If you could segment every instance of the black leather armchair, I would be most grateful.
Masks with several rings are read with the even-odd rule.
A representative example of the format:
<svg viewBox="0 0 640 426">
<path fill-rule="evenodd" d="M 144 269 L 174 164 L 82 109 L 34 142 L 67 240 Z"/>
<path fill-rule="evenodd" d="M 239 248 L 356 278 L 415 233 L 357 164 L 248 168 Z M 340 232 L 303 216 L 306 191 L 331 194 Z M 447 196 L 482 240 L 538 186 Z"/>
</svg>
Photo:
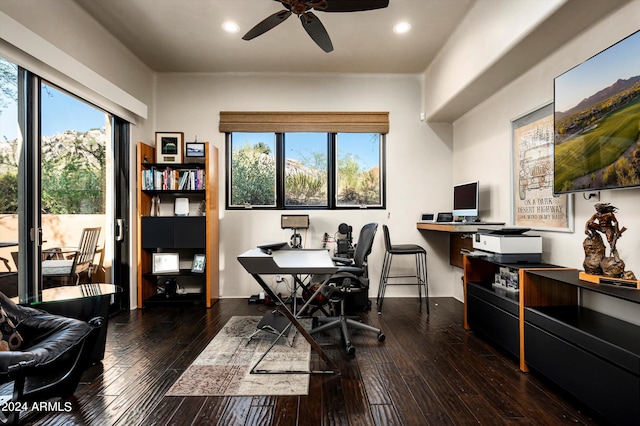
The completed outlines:
<svg viewBox="0 0 640 426">
<path fill-rule="evenodd" d="M 88 322 L 51 314 L 35 309 L 17 305 L 0 292 L 0 303 L 8 318 L 12 321 L 23 340 L 19 350 L 0 351 L 0 383 L 14 382 L 13 395 L 3 397 L 5 403 L 9 400 L 15 402 L 44 401 L 56 397 L 66 398 L 73 395 L 85 368 L 88 364 L 83 350 L 86 339 L 102 322 L 102 318 L 95 318 Z M 19 412 L 2 413 L 1 423 L 17 423 Z"/>
</svg>

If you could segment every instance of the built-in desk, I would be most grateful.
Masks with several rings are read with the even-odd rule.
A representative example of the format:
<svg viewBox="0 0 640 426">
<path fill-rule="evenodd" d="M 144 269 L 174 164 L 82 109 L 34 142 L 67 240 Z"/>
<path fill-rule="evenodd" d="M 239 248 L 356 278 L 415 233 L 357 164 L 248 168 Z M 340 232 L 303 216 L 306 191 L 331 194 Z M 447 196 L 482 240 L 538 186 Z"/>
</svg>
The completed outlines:
<svg viewBox="0 0 640 426">
<path fill-rule="evenodd" d="M 503 226 L 505 222 L 470 222 L 466 223 L 460 222 L 437 222 L 433 223 L 417 223 L 417 229 L 425 231 L 448 232 L 450 241 L 449 248 L 449 252 L 450 264 L 463 269 L 463 257 L 460 250 L 464 249 L 471 251 L 473 243 L 471 236 L 478 231 L 479 228 L 497 228 Z"/>
</svg>

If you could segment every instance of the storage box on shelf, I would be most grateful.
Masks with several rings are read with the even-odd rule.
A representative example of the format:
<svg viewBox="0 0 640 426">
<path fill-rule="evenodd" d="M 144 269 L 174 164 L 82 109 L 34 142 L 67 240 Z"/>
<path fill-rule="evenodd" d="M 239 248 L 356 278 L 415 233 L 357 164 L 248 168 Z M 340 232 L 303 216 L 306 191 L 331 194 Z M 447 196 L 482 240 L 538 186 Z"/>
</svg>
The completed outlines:
<svg viewBox="0 0 640 426">
<path fill-rule="evenodd" d="M 155 148 L 140 142 L 137 147 L 138 173 L 138 308 L 160 303 L 204 303 L 208 308 L 219 299 L 218 273 L 219 269 L 218 234 L 218 150 L 209 143 L 205 143 L 206 157 L 204 163 L 184 164 L 154 164 Z M 152 261 L 153 253 L 179 253 L 180 267 L 178 272 L 153 272 Z M 204 273 L 192 273 L 191 264 L 195 254 L 205 254 L 206 263 Z M 160 292 L 164 281 L 176 279 L 180 288 L 177 293 Z M 181 209 L 189 210 L 187 215 L 174 215 L 175 199 L 185 199 L 189 201 L 181 204 Z"/>
<path fill-rule="evenodd" d="M 596 284 L 579 279 L 579 272 L 575 269 L 546 267 L 552 265 L 519 265 L 514 267 L 519 270 L 519 293 L 516 298 L 511 294 L 498 294 L 491 285 L 495 271 L 504 266 L 487 259 L 465 257 L 465 328 L 478 331 L 519 357 L 521 370 L 541 373 L 582 401 L 614 424 L 640 424 L 640 326 L 580 306 L 580 292 L 589 291 L 635 303 L 640 303 L 640 290 L 629 288 Z M 516 339 L 520 349 L 516 351 Z M 515 333 L 515 323 L 519 327 Z"/>
</svg>

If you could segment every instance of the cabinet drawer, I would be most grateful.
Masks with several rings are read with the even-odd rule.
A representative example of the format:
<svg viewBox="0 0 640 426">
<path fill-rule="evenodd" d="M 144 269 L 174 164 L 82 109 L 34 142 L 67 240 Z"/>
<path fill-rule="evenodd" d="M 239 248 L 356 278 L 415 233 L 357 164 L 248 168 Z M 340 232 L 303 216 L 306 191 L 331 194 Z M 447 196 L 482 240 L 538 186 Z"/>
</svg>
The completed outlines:
<svg viewBox="0 0 640 426">
<path fill-rule="evenodd" d="M 147 249 L 162 248 L 204 248 L 206 244 L 206 217 L 202 216 L 194 217 L 142 217 L 142 239 L 141 243 L 143 248 Z"/>
<path fill-rule="evenodd" d="M 515 356 L 519 358 L 519 324 L 518 317 L 478 297 L 472 293 L 468 293 L 467 298 L 467 308 L 468 322 L 472 329 L 492 340 L 511 353 Z"/>
<path fill-rule="evenodd" d="M 640 424 L 640 378 L 633 374 L 613 364 L 607 360 L 594 355 L 529 323 L 525 323 L 525 345 L 526 361 L 529 366 L 543 374 L 563 388 L 616 424 Z"/>
<path fill-rule="evenodd" d="M 525 308 L 525 321 L 539 328 L 612 363 L 628 370 L 636 376 L 640 376 L 640 327 L 583 307 L 575 306 L 552 306 L 549 307 Z"/>
<path fill-rule="evenodd" d="M 178 217 L 174 218 L 174 248 L 204 248 L 206 244 L 206 217 L 202 216 L 196 216 L 192 217 Z"/>
<path fill-rule="evenodd" d="M 159 248 L 172 248 L 174 243 L 174 217 L 143 217 L 142 220 L 141 241 L 142 247 L 146 249 Z"/>
</svg>

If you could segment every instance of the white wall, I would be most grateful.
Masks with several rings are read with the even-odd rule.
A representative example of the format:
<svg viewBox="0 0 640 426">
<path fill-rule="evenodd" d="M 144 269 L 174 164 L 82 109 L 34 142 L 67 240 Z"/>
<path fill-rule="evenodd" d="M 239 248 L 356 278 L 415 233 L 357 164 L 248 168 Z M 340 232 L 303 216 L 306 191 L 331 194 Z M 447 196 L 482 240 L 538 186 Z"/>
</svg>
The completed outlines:
<svg viewBox="0 0 640 426">
<path fill-rule="evenodd" d="M 454 163 L 453 180 L 458 181 L 479 179 L 483 187 L 490 189 L 490 219 L 509 222 L 511 217 L 511 194 L 510 190 L 511 174 L 511 121 L 516 118 L 553 100 L 553 78 L 639 29 L 636 17 L 640 15 L 640 0 L 635 0 L 575 38 L 513 82 L 454 122 Z M 554 264 L 581 269 L 584 256 L 582 245 L 585 223 L 594 212 L 593 202 L 585 201 L 580 193 L 574 196 L 575 208 L 575 233 L 542 232 L 543 240 L 543 260 Z M 621 224 L 629 229 L 618 242 L 617 248 L 628 269 L 640 276 L 640 220 L 638 213 L 640 189 L 602 191 L 601 201 L 611 203 L 619 208 L 617 216 Z M 637 305 L 608 298 L 603 298 L 584 292 L 584 304 L 639 324 Z"/>
<path fill-rule="evenodd" d="M 424 211 L 445 211 L 450 204 L 451 146 L 420 120 L 421 94 L 421 77 L 413 75 L 340 75 L 244 74 L 159 74 L 157 83 L 156 116 L 158 130 L 183 131 L 187 140 L 209 140 L 220 149 L 220 273 L 222 297 L 246 297 L 259 291 L 259 287 L 236 260 L 236 256 L 264 241 L 289 240 L 291 232 L 279 228 L 281 211 L 224 211 L 225 145 L 224 134 L 218 132 L 219 112 L 224 110 L 255 111 L 390 111 L 390 131 L 386 139 L 387 159 L 387 210 L 326 211 L 318 210 L 309 211 L 311 226 L 304 238 L 306 248 L 320 248 L 322 235 L 326 232 L 333 236 L 341 222 L 352 224 L 355 232 L 368 222 L 378 222 L 380 226 L 370 260 L 371 283 L 370 297 L 376 295 L 384 250 L 381 225 L 385 223 L 389 225 L 393 242 L 422 244 L 430 251 L 429 264 L 431 274 L 430 291 L 432 296 L 452 296 L 449 282 L 437 278 L 442 270 L 448 270 L 448 253 L 443 257 L 441 247 L 434 250 L 415 226 L 418 215 Z M 415 287 L 395 287 L 388 291 L 389 296 L 418 294 Z M 450 128 L 441 125 L 440 134 L 450 135 Z M 398 262 L 399 268 L 407 268 L 412 262 Z"/>
</svg>

